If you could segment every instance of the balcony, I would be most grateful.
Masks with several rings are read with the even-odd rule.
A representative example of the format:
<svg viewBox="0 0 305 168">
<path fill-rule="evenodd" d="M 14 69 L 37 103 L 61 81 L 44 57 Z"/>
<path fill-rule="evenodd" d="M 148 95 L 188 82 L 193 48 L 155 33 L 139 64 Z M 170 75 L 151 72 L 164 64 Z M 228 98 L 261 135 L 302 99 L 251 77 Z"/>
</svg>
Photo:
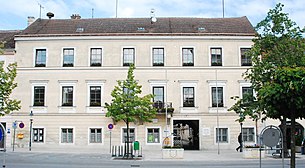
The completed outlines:
<svg viewBox="0 0 305 168">
<path fill-rule="evenodd" d="M 160 114 L 165 114 L 167 109 L 167 113 L 173 113 L 174 111 L 174 107 L 173 109 L 172 104 L 171 102 L 167 102 L 167 107 L 166 109 L 166 104 L 165 102 L 157 101 L 153 103 L 153 107 L 157 109 L 157 113 Z"/>
</svg>

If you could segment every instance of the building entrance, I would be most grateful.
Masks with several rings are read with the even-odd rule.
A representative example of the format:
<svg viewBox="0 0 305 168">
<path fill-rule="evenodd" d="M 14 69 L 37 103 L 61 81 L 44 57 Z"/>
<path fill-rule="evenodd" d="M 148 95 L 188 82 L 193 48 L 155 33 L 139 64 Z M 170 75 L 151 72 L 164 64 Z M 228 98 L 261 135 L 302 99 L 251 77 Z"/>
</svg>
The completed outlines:
<svg viewBox="0 0 305 168">
<path fill-rule="evenodd" d="M 174 136 L 173 140 L 174 146 L 181 146 L 186 150 L 199 150 L 199 120 L 174 120 L 173 123 L 173 130 Z"/>
</svg>

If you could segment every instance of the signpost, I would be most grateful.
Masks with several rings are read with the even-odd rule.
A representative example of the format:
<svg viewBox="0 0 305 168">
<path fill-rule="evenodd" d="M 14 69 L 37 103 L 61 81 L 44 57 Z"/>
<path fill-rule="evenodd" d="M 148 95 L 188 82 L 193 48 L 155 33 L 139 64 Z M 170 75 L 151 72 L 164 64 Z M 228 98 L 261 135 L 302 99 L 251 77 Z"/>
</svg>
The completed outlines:
<svg viewBox="0 0 305 168">
<path fill-rule="evenodd" d="M 24 124 L 22 121 L 19 121 L 15 120 L 17 121 L 13 122 L 12 126 L 14 130 L 13 139 L 13 152 L 14 150 L 15 144 L 16 130 L 18 122 L 20 122 L 19 127 L 19 128 L 23 129 L 21 128 L 24 128 L 25 125 Z"/>
<path fill-rule="evenodd" d="M 5 161 L 6 153 L 5 155 L 6 149 L 6 130 L 4 126 L 0 123 L 0 141 L 3 141 L 3 148 L 1 148 L 1 151 L 3 151 L 3 156 L 4 154 L 3 159 L 3 167 L 7 167 L 4 165 L 6 164 Z"/>
<path fill-rule="evenodd" d="M 113 124 L 108 124 L 108 127 L 110 135 L 110 154 L 111 152 L 111 136 L 112 130 L 114 126 Z"/>
</svg>

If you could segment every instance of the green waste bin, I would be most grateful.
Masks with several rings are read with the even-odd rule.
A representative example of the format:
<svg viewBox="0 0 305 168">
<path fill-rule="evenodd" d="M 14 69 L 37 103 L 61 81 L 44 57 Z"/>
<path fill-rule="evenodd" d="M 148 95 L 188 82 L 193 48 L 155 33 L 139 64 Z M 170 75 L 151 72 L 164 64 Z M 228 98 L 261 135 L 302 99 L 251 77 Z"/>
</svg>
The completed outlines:
<svg viewBox="0 0 305 168">
<path fill-rule="evenodd" d="M 139 150 L 139 141 L 134 141 L 134 150 Z"/>
</svg>

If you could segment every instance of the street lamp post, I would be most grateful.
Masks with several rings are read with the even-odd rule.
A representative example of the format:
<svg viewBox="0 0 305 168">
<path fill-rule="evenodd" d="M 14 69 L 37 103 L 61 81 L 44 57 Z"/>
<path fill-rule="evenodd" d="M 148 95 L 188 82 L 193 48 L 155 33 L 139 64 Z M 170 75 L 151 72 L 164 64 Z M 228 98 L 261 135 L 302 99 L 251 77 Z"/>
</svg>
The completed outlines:
<svg viewBox="0 0 305 168">
<path fill-rule="evenodd" d="M 244 116 L 241 112 L 239 116 L 240 118 L 240 122 L 239 120 L 240 124 L 241 136 L 241 138 L 242 142 L 240 150 L 240 152 L 243 152 L 243 145 L 244 141 L 243 136 L 243 129 L 242 131 L 243 127 L 242 119 Z"/>
<path fill-rule="evenodd" d="M 32 131 L 33 117 L 33 113 L 31 110 L 30 115 L 30 134 L 29 147 L 29 151 L 31 151 L 32 141 Z"/>
</svg>

